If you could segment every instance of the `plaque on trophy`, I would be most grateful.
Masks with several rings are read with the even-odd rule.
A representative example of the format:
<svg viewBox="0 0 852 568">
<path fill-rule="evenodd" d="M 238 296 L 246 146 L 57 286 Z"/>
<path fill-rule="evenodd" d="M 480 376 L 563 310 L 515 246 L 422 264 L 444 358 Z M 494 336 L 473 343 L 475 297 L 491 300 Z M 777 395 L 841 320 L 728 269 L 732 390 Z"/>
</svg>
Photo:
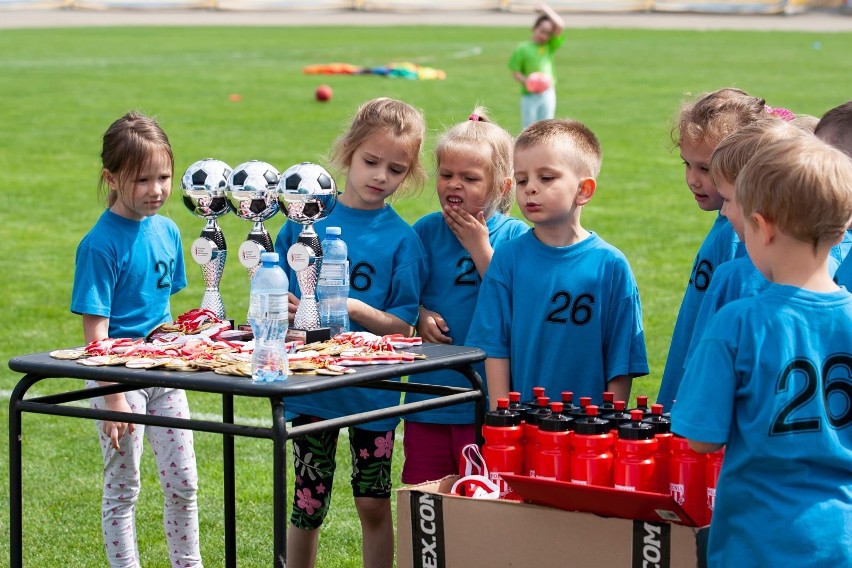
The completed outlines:
<svg viewBox="0 0 852 568">
<path fill-rule="evenodd" d="M 296 242 L 287 251 L 288 265 L 295 271 L 301 294 L 300 301 L 293 324 L 288 331 L 287 341 L 299 340 L 308 343 L 326 340 L 330 337 L 330 329 L 320 327 L 320 318 L 315 293 L 319 269 L 322 261 L 322 251 L 320 241 L 313 227 L 314 223 L 327 217 L 331 212 L 337 200 L 337 189 L 333 177 L 321 166 L 308 162 L 303 162 L 287 169 L 281 174 L 278 184 L 278 197 L 279 205 L 285 212 L 289 220 L 303 226 Z"/>
<path fill-rule="evenodd" d="M 268 163 L 252 159 L 234 168 L 228 180 L 228 199 L 237 216 L 244 220 L 254 222 L 253 226 L 245 241 L 240 245 L 238 253 L 240 262 L 248 271 L 250 280 L 254 275 L 260 264 L 260 255 L 264 252 L 274 252 L 272 239 L 263 222 L 275 215 L 279 209 L 277 198 L 278 170 Z"/>
<path fill-rule="evenodd" d="M 227 214 L 231 208 L 226 196 L 228 179 L 232 170 L 225 162 L 211 158 L 207 158 L 191 164 L 182 176 L 180 185 L 184 205 L 195 215 L 207 220 L 206 226 L 202 229 L 200 236 L 193 242 L 191 252 L 193 260 L 200 265 L 205 283 L 205 290 L 200 307 L 211 311 L 221 320 L 226 320 L 226 311 L 219 289 L 227 255 L 226 241 L 217 220 L 221 216 Z"/>
</svg>

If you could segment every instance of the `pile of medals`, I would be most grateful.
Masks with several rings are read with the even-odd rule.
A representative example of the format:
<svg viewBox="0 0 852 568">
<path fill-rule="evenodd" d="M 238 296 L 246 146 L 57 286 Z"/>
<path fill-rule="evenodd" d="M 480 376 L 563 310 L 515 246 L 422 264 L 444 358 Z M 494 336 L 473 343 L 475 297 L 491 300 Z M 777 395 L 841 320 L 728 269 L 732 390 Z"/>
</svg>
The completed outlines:
<svg viewBox="0 0 852 568">
<path fill-rule="evenodd" d="M 227 322 L 220 321 L 210 310 L 196 309 L 183 314 L 172 323 L 161 325 L 144 339 L 109 338 L 92 342 L 82 348 L 55 350 L 49 355 L 57 359 L 76 360 L 81 364 L 94 366 L 121 365 L 134 369 L 150 369 L 155 368 L 187 372 L 210 371 L 220 374 L 251 378 L 251 358 L 254 345 L 253 340 L 237 340 L 232 337 L 240 337 Z M 421 340 L 400 335 L 377 336 L 366 332 L 347 332 L 336 336 L 328 341 L 303 345 L 301 341 L 287 343 L 290 373 L 307 374 L 340 375 L 354 372 L 352 366 L 409 362 L 426 356 L 397 350 L 421 344 Z"/>
</svg>

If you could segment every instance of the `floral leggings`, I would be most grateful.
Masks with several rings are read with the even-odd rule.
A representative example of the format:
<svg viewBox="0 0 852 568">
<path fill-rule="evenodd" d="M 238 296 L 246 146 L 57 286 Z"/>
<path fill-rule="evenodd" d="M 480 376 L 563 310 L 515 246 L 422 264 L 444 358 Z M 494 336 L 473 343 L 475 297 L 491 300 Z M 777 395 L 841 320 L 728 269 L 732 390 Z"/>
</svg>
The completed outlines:
<svg viewBox="0 0 852 568">
<path fill-rule="evenodd" d="M 339 431 L 329 431 L 318 435 L 295 438 L 293 442 L 295 473 L 295 487 L 291 523 L 298 528 L 311 530 L 320 528 L 327 514 L 331 498 L 334 474 L 336 469 L 336 450 Z M 370 431 L 352 427 L 349 431 L 349 436 L 353 470 L 351 480 L 354 497 L 389 498 L 391 493 L 391 465 L 395 431 L 382 432 Z M 302 425 L 321 420 L 315 417 L 300 416 L 293 421 L 293 425 Z"/>
</svg>

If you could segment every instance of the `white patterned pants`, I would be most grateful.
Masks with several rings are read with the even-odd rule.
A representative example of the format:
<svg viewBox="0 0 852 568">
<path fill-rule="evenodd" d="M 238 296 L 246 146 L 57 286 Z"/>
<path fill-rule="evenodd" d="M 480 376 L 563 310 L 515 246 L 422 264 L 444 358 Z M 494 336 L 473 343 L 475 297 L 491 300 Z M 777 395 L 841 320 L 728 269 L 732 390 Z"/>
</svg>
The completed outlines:
<svg viewBox="0 0 852 568">
<path fill-rule="evenodd" d="M 199 543 L 198 513 L 196 496 L 198 481 L 192 431 L 135 424 L 135 432 L 120 439 L 120 451 L 112 448 L 110 439 L 103 433 L 101 421 L 96 421 L 104 463 L 103 473 L 104 483 L 102 507 L 102 525 L 105 547 L 109 563 L 112 568 L 139 568 L 140 562 L 136 538 L 135 507 L 141 487 L 140 464 L 143 448 L 143 436 L 147 439 L 154 453 L 164 500 L 163 520 L 172 567 L 202 567 Z M 156 387 L 124 393 L 133 413 L 184 418 L 189 418 L 188 401 L 184 390 Z M 107 408 L 103 396 L 90 399 L 91 408 Z M 95 382 L 87 381 L 89 387 L 98 386 Z"/>
</svg>

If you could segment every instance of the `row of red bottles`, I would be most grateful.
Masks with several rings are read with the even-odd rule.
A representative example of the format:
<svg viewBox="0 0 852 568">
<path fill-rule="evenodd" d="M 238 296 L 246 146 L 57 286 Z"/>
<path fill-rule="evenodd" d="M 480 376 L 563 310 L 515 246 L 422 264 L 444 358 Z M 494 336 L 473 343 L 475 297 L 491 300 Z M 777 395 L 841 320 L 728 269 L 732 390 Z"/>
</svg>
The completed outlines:
<svg viewBox="0 0 852 568">
<path fill-rule="evenodd" d="M 698 526 L 708 524 L 714 503 L 716 483 L 723 456 L 723 450 L 706 456 L 690 450 L 686 439 L 671 434 L 669 421 L 663 416 L 661 404 L 647 408 L 647 397 L 637 397 L 638 406 L 629 413 L 624 412 L 624 401 L 614 401 L 605 394 L 603 406 L 607 404 L 610 411 L 603 419 L 598 406 L 591 405 L 588 397 L 581 398 L 579 408 L 573 405 L 571 392 L 562 393 L 563 402 L 550 403 L 547 397 L 539 396 L 534 408 L 525 408 L 518 393 L 510 393 L 510 399 L 498 399 L 498 409 L 486 415 L 483 433 L 485 440 L 482 451 L 493 480 L 500 480 L 500 473 L 511 473 L 635 491 L 670 493 Z M 508 492 L 508 486 L 500 481 L 503 496 Z M 535 394 L 544 395 L 542 389 Z"/>
</svg>

